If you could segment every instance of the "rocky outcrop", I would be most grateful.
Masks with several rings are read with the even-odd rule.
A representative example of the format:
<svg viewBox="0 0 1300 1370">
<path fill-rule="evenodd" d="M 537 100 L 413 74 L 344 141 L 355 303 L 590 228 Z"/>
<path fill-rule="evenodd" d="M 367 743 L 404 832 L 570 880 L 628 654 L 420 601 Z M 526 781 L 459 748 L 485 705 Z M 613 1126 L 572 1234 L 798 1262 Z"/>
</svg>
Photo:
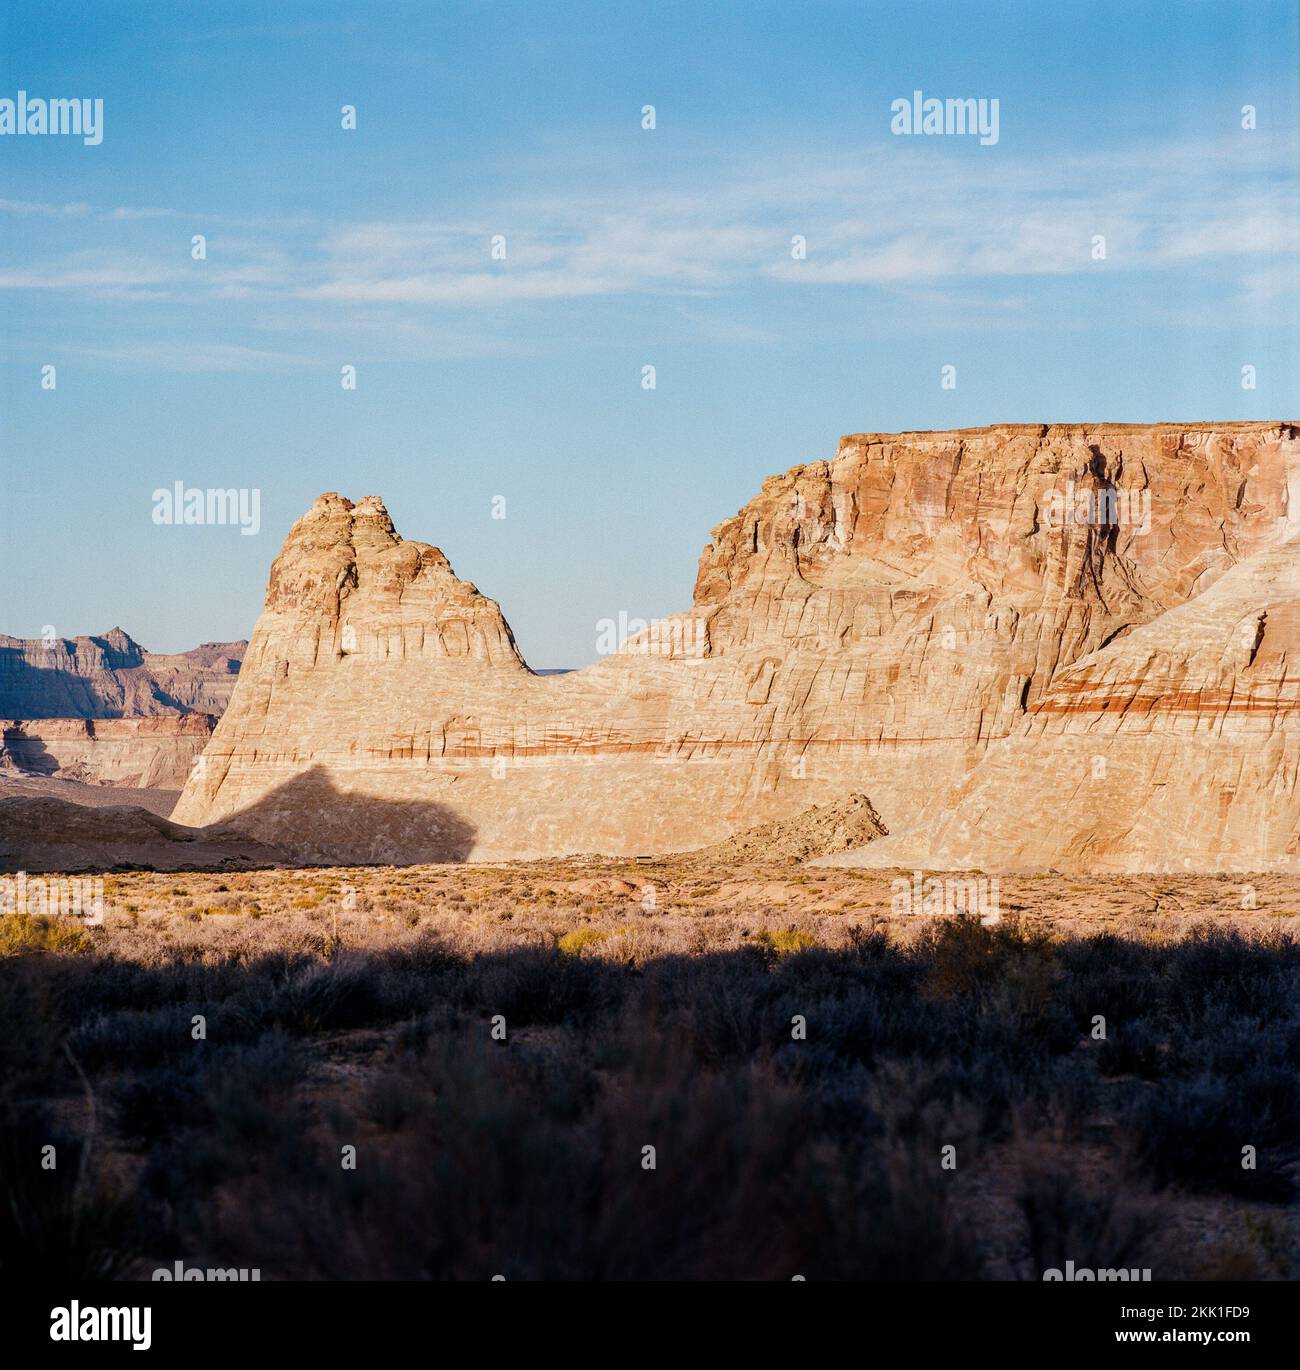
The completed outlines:
<svg viewBox="0 0 1300 1370">
<path fill-rule="evenodd" d="M 185 823 L 228 821 L 311 859 L 466 859 L 598 851 L 621 854 L 694 848 L 859 792 L 868 793 L 891 837 L 870 844 L 879 854 L 1032 726 L 1073 736 L 1063 701 L 1104 698 L 1122 676 L 1070 674 L 1143 641 L 1177 610 L 1203 600 L 1234 569 L 1287 564 L 1298 491 L 1295 428 L 1281 423 L 1007 426 L 941 433 L 861 434 L 843 438 L 836 456 L 769 479 L 756 499 L 716 529 L 701 558 L 692 608 L 652 626 L 593 667 L 543 679 L 524 665 L 498 605 L 455 576 L 439 550 L 399 538 L 380 501 L 324 496 L 294 528 L 273 568 L 266 602 L 229 707 L 175 813 Z M 1235 822 L 1199 860 L 1216 869 L 1243 838 Z M 1232 691 L 1245 659 L 1225 658 L 1217 687 Z M 1079 838 L 1080 861 L 1093 860 L 1097 844 Z M 1209 730 L 1199 703 L 1192 723 Z M 1208 667 L 1196 656 L 1188 680 Z"/>
<path fill-rule="evenodd" d="M 149 653 L 119 628 L 114 628 L 101 637 L 84 636 L 71 639 L 21 639 L 0 635 L 0 717 L 19 719 L 100 719 L 179 715 L 191 712 L 219 715 L 228 704 L 246 643 L 211 643 L 181 654 Z"/>
<path fill-rule="evenodd" d="M 211 737 L 217 720 L 210 714 L 188 713 L 183 715 L 108 719 L 56 719 L 0 721 L 0 768 L 24 775 L 123 787 L 180 790 Z"/>
<path fill-rule="evenodd" d="M 0 761 L 0 772 L 89 784 L 179 791 L 211 734 L 216 718 L 228 704 L 246 643 L 213 643 L 179 654 L 150 653 L 116 627 L 101 637 L 27 640 L 0 636 Z"/>
<path fill-rule="evenodd" d="M 836 802 L 812 808 L 792 818 L 772 821 L 734 834 L 722 841 L 689 853 L 688 863 L 707 868 L 775 862 L 799 865 L 813 858 L 860 848 L 887 834 L 867 795 L 855 794 Z"/>
</svg>

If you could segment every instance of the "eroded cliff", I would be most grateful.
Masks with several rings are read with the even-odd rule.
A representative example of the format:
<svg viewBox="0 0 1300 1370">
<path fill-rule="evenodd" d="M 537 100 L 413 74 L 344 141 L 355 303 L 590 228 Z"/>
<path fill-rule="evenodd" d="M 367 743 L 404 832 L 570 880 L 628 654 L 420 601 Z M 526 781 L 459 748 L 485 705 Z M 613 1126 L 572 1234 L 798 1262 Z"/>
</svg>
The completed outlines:
<svg viewBox="0 0 1300 1370">
<path fill-rule="evenodd" d="M 719 524 L 701 557 L 693 607 L 657 624 L 594 667 L 544 678 L 527 670 L 498 605 L 458 578 L 437 548 L 400 539 L 380 501 L 323 496 L 293 529 L 273 567 L 266 602 L 230 704 L 174 815 L 187 824 L 228 821 L 309 859 L 392 861 L 536 856 L 579 851 L 626 853 L 689 849 L 860 791 L 870 796 L 891 836 L 868 849 L 878 854 L 920 827 L 1007 743 L 1030 739 L 1019 766 L 1031 777 L 1054 767 L 1051 720 L 1071 717 L 1062 702 L 1130 678 L 1125 656 L 1183 605 L 1225 615 L 1206 595 L 1238 567 L 1236 585 L 1290 564 L 1296 487 L 1295 428 L 1284 423 L 1012 425 L 942 433 L 860 434 L 842 439 L 836 457 L 773 477 L 738 515 Z M 1220 849 L 1201 854 L 1210 869 L 1241 856 L 1245 817 L 1221 828 Z M 1271 608 L 1284 696 L 1289 676 L 1283 609 Z M 1067 861 L 1093 862 L 1108 839 L 1075 838 Z M 1264 671 L 1227 657 L 1215 688 L 1236 691 L 1239 670 Z M 1177 771 L 1177 748 L 1154 766 Z"/>
</svg>

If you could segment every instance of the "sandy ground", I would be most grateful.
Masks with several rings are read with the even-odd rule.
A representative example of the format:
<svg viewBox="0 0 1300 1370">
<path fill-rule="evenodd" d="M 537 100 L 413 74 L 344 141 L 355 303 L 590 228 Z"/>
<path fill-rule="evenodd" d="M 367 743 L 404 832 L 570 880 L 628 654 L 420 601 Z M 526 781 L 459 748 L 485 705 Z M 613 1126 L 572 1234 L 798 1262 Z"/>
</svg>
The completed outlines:
<svg viewBox="0 0 1300 1370">
<path fill-rule="evenodd" d="M 480 865 L 290 869 L 229 873 L 123 873 L 110 877 L 109 913 L 218 919 L 219 923 L 297 909 L 326 915 L 363 942 L 381 935 L 387 925 L 412 921 L 482 933 L 488 942 L 549 939 L 583 929 L 681 951 L 735 945 L 760 932 L 800 930 L 825 946 L 844 945 L 856 928 L 878 929 L 905 940 L 943 914 L 909 911 L 916 887 L 912 873 L 801 868 L 797 865 L 755 864 L 702 870 L 691 857 L 644 862 L 593 858 Z M 1001 920 L 1053 935 L 1113 934 L 1158 939 L 1176 938 L 1203 923 L 1300 936 L 1300 891 L 1294 876 L 1118 877 L 1089 881 L 1053 876 L 1005 877 L 984 887 Z"/>
<path fill-rule="evenodd" d="M 62 799 L 67 802 L 93 807 L 136 805 L 165 818 L 169 816 L 180 794 L 179 790 L 94 785 L 68 780 L 20 775 L 0 771 L 0 798 L 15 796 Z"/>
</svg>

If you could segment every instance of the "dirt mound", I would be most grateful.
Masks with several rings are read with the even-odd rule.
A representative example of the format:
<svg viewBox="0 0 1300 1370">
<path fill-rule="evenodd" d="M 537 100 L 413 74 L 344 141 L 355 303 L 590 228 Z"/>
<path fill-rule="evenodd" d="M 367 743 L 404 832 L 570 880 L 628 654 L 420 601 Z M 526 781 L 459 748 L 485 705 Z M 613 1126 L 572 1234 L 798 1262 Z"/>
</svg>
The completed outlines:
<svg viewBox="0 0 1300 1370">
<path fill-rule="evenodd" d="M 799 862 L 860 847 L 888 833 L 867 795 L 855 793 L 842 800 L 810 808 L 790 819 L 773 821 L 739 832 L 720 842 L 691 852 L 687 859 L 728 865 L 776 861 Z"/>
<path fill-rule="evenodd" d="M 52 798 L 17 796 L 0 799 L 0 872 L 80 871 L 125 868 L 171 871 L 187 869 L 241 869 L 278 864 L 283 858 L 272 848 L 227 828 L 187 829 L 139 806 L 88 807 Z"/>
<path fill-rule="evenodd" d="M 0 799 L 13 797 L 58 799 L 71 804 L 98 808 L 127 806 L 143 808 L 164 818 L 169 817 L 179 795 L 180 790 L 154 787 L 142 788 L 86 783 L 65 778 L 34 776 L 6 768 L 4 754 L 0 752 Z"/>
</svg>

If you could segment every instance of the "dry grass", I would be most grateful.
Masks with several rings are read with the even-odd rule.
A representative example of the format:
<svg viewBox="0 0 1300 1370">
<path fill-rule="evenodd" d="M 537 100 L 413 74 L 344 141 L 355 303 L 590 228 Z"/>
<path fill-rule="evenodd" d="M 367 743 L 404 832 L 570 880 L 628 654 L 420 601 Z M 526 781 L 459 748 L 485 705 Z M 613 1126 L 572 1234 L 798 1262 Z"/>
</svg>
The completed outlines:
<svg viewBox="0 0 1300 1370">
<path fill-rule="evenodd" d="M 756 940 L 809 937 L 818 947 L 845 948 L 855 930 L 878 930 L 904 943 L 924 935 L 934 920 L 891 911 L 891 881 L 903 873 L 847 870 L 792 870 L 784 864 L 701 870 L 687 860 L 664 859 L 649 867 L 610 859 L 582 859 L 483 866 L 368 867 L 210 874 L 117 873 L 107 882 L 108 928 L 115 939 L 131 930 L 146 943 L 161 924 L 177 937 L 176 916 L 195 912 L 212 926 L 186 930 L 183 940 L 249 943 L 273 949 L 336 920 L 351 945 L 382 947 L 414 926 L 444 934 L 469 954 L 521 945 L 552 946 L 572 932 L 591 927 L 606 934 L 600 954 L 611 959 L 735 949 Z M 1300 892 L 1287 876 L 1164 876 L 1156 887 L 1147 877 L 1116 877 L 1089 883 L 1043 876 L 1003 877 L 999 885 L 1003 921 L 1025 933 L 1056 937 L 1115 933 L 1152 940 L 1177 939 L 1206 922 L 1254 934 L 1274 930 L 1300 937 Z M 257 936 L 234 919 L 273 919 Z"/>
<path fill-rule="evenodd" d="M 0 957 L 19 956 L 39 952 L 74 953 L 88 950 L 91 946 L 91 935 L 79 921 L 69 918 L 22 914 L 11 914 L 0 918 Z"/>
</svg>

